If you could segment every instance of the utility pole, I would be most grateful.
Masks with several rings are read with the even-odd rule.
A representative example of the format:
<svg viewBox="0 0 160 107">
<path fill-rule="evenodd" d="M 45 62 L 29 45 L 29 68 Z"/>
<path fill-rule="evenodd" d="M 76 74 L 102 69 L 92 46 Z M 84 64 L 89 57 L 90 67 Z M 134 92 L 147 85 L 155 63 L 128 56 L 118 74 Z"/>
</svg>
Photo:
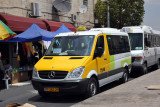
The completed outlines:
<svg viewBox="0 0 160 107">
<path fill-rule="evenodd" d="M 109 6 L 109 0 L 102 0 L 100 0 L 104 2 L 105 1 L 107 2 L 107 27 L 110 28 L 110 19 Z"/>
<path fill-rule="evenodd" d="M 110 19 L 109 6 L 109 0 L 107 0 L 107 27 L 110 28 Z"/>
</svg>

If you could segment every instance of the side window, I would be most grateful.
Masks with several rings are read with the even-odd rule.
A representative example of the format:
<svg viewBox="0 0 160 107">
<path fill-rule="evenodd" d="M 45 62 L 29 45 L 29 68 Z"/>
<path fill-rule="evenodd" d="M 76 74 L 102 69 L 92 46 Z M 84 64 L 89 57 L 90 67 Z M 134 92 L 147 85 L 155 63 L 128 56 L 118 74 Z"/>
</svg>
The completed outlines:
<svg viewBox="0 0 160 107">
<path fill-rule="evenodd" d="M 156 47 L 157 46 L 156 41 L 156 36 L 154 34 L 153 37 L 154 41 L 153 39 L 154 43 L 154 47 Z"/>
<path fill-rule="evenodd" d="M 122 36 L 121 40 L 122 38 L 122 48 L 124 51 L 122 52 L 130 52 L 130 48 L 128 38 L 127 36 Z"/>
<path fill-rule="evenodd" d="M 96 56 L 101 57 L 103 55 L 104 51 L 104 36 L 99 36 L 97 40 L 97 41 L 94 54 L 94 58 L 98 57 Z"/>
<path fill-rule="evenodd" d="M 121 36 L 112 36 L 112 42 L 113 46 L 114 54 L 118 54 L 121 53 L 121 49 L 122 43 L 120 37 Z"/>
<path fill-rule="evenodd" d="M 97 40 L 96 48 L 101 47 L 102 47 L 103 51 L 104 49 L 104 37 L 103 36 L 99 36 Z"/>
<path fill-rule="evenodd" d="M 159 46 L 159 41 L 158 43 L 159 39 L 158 34 L 156 37 L 156 45 Z"/>
<path fill-rule="evenodd" d="M 108 46 L 110 55 L 114 55 L 114 52 L 112 40 L 111 36 L 107 35 Z"/>
<path fill-rule="evenodd" d="M 127 36 L 119 36 L 111 35 L 113 36 L 107 35 L 107 39 L 109 51 L 110 55 L 119 54 L 120 53 L 129 52 L 130 50 L 129 41 Z"/>
<path fill-rule="evenodd" d="M 154 42 L 153 35 L 149 34 L 148 38 L 150 42 L 150 47 L 153 47 L 154 46 Z"/>
<path fill-rule="evenodd" d="M 116 36 L 112 35 L 111 37 L 111 35 L 107 35 L 107 39 L 109 51 L 110 55 L 112 55 L 116 54 L 121 53 L 121 48 L 120 50 L 121 45 L 120 47 L 121 43 L 120 36 Z"/>
<path fill-rule="evenodd" d="M 148 46 L 148 41 L 147 34 L 144 34 L 144 46 Z"/>
<path fill-rule="evenodd" d="M 154 37 L 155 36 L 151 35 L 151 47 L 154 47 Z"/>
</svg>

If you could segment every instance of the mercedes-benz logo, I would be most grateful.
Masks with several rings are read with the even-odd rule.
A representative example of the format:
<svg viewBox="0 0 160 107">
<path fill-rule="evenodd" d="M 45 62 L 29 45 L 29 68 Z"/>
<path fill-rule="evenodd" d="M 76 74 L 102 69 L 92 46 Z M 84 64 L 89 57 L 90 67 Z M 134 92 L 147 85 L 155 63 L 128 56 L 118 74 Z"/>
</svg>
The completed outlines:
<svg viewBox="0 0 160 107">
<path fill-rule="evenodd" d="M 55 76 L 55 72 L 53 71 L 49 72 L 48 75 L 49 79 L 53 79 Z"/>
</svg>

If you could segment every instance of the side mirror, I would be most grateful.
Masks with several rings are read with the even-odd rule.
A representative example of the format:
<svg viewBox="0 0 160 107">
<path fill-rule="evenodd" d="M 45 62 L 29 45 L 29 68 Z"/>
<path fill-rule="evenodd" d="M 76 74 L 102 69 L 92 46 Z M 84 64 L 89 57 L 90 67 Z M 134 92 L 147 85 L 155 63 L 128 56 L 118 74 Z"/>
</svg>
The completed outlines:
<svg viewBox="0 0 160 107">
<path fill-rule="evenodd" d="M 100 57 L 101 57 L 104 51 L 105 50 L 101 47 L 98 47 L 97 50 L 97 56 Z"/>
</svg>

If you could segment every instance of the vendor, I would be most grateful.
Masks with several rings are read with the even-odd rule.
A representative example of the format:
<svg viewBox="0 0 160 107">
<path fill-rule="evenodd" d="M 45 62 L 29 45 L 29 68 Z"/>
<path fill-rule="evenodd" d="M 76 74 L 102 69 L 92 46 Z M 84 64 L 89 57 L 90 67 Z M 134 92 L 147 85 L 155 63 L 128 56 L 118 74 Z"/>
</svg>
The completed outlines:
<svg viewBox="0 0 160 107">
<path fill-rule="evenodd" d="M 1 59 L 2 55 L 0 51 L 0 90 L 4 88 L 4 81 L 2 79 L 4 78 L 4 74 L 5 72 L 3 64 Z"/>
</svg>

